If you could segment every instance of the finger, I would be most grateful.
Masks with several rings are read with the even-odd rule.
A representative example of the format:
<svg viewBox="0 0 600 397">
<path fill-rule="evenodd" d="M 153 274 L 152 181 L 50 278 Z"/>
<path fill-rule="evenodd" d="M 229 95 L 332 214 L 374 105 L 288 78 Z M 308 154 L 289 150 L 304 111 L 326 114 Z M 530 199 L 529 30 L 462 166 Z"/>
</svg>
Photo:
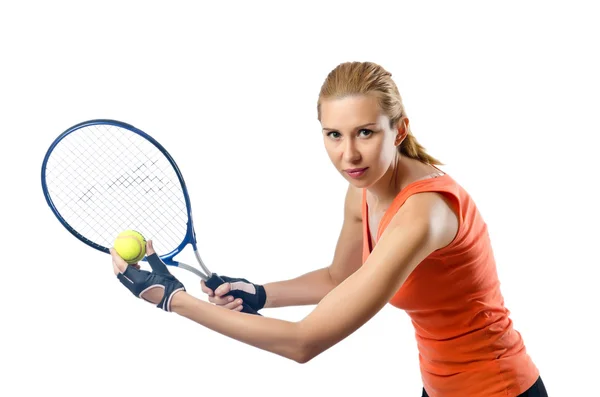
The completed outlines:
<svg viewBox="0 0 600 397">
<path fill-rule="evenodd" d="M 222 296 L 230 292 L 231 290 L 231 284 L 228 282 L 226 282 L 222 284 L 217 288 L 216 287 L 215 294 L 217 296 Z"/>
<path fill-rule="evenodd" d="M 235 302 L 232 302 L 224 306 L 220 306 L 223 307 L 226 309 L 232 310 L 236 310 L 239 306 L 240 310 L 243 307 L 241 303 L 240 302 L 236 300 Z"/>
<path fill-rule="evenodd" d="M 120 274 L 121 272 L 119 268 L 117 266 L 115 261 L 113 259 L 112 261 L 113 273 L 116 275 Z"/>
<path fill-rule="evenodd" d="M 235 300 L 235 301 L 223 306 L 223 307 L 228 309 L 231 310 L 235 310 L 239 307 L 240 309 L 243 308 L 241 301 L 242 300 Z"/>
<path fill-rule="evenodd" d="M 148 256 L 154 254 L 155 252 L 154 247 L 153 249 L 153 244 L 152 240 L 148 240 L 146 244 L 146 255 Z"/>
<path fill-rule="evenodd" d="M 113 273 L 115 273 L 115 276 L 120 273 L 124 273 L 127 268 L 127 266 L 124 267 L 126 268 L 122 268 L 117 262 L 118 261 L 113 260 Z"/>
<path fill-rule="evenodd" d="M 112 249 L 114 248 L 109 248 L 109 251 L 112 257 L 113 263 L 113 270 L 117 272 L 123 273 L 126 269 L 128 265 L 126 261 L 117 254 L 116 250 Z"/>
<path fill-rule="evenodd" d="M 232 310 L 237 311 L 242 311 L 243 309 L 243 305 L 240 305 L 238 306 L 234 309 Z"/>
<path fill-rule="evenodd" d="M 129 265 L 139 270 L 141 269 L 140 265 L 138 263 L 134 263 L 136 264 Z"/>
<path fill-rule="evenodd" d="M 214 296 L 212 289 L 208 288 L 205 283 L 204 280 L 201 280 L 201 290 L 210 297 Z"/>
<path fill-rule="evenodd" d="M 241 310 L 243 301 L 240 299 L 237 299 L 233 300 L 225 300 L 227 301 L 220 304 L 215 302 L 215 305 L 225 308 L 229 310 L 235 310 L 239 307 Z"/>
<path fill-rule="evenodd" d="M 209 297 L 209 301 L 212 303 L 220 306 L 224 306 L 233 302 L 235 298 L 232 296 L 227 295 L 229 296 L 219 297 L 215 296 L 213 297 Z"/>
</svg>

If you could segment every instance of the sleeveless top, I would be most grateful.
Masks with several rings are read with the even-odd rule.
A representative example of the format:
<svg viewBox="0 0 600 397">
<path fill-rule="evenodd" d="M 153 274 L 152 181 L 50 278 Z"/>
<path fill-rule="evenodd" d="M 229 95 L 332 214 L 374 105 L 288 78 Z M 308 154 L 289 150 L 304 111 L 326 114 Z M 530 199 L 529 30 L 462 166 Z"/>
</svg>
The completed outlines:
<svg viewBox="0 0 600 397">
<path fill-rule="evenodd" d="M 509 310 L 505 308 L 487 227 L 473 200 L 464 189 L 445 173 L 439 177 L 415 181 L 401 190 L 383 216 L 376 235 L 378 240 L 398 210 L 411 195 L 424 192 L 438 192 L 448 200 L 458 216 L 459 223 L 457 235 L 449 245 L 432 253 L 417 266 L 391 300 L 390 304 L 405 311 L 411 318 L 415 331 L 419 354 L 420 368 L 424 387 L 430 397 L 504 397 L 517 396 L 533 385 L 539 376 L 539 372 L 527 352 L 521 334 L 514 329 Z M 363 231 L 363 264 L 372 250 L 371 234 L 369 228 L 366 190 L 363 189 L 362 207 Z"/>
</svg>

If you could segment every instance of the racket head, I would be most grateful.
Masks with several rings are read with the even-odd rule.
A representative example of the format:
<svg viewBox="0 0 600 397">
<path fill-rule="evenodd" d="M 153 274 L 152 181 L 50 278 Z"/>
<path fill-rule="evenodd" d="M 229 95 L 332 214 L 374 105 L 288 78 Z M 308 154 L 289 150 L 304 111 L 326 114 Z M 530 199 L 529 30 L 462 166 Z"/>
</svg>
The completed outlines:
<svg viewBox="0 0 600 397">
<path fill-rule="evenodd" d="M 173 259 L 189 243 L 196 252 L 197 245 L 192 216 L 190 199 L 182 173 L 173 158 L 161 144 L 147 133 L 127 123 L 109 119 L 95 119 L 76 124 L 60 134 L 48 148 L 41 167 L 41 183 L 46 202 L 60 223 L 74 236 L 87 245 L 107 254 L 117 234 L 126 229 L 135 229 L 147 238 L 153 239 L 155 250 L 167 265 L 177 266 L 178 262 Z"/>
</svg>

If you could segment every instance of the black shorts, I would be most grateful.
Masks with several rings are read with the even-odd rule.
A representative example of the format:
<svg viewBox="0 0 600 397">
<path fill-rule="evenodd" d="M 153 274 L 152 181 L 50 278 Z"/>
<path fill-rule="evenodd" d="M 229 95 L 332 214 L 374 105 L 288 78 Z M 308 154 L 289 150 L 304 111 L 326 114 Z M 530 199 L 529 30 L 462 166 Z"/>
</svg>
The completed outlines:
<svg viewBox="0 0 600 397">
<path fill-rule="evenodd" d="M 548 395 L 541 377 L 539 377 L 535 383 L 526 391 L 517 397 L 548 397 Z M 422 397 L 429 397 L 424 388 L 423 390 Z"/>
</svg>

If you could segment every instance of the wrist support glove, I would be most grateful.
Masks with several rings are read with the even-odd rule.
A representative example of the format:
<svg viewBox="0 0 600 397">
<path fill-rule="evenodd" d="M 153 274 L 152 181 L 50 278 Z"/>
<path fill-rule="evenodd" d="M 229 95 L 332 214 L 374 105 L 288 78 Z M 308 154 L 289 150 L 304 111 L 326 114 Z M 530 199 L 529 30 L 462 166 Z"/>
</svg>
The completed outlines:
<svg viewBox="0 0 600 397">
<path fill-rule="evenodd" d="M 123 273 L 118 273 L 117 277 L 120 281 L 126 287 L 137 297 L 143 299 L 143 294 L 150 289 L 157 287 L 164 289 L 163 299 L 156 306 L 170 313 L 170 302 L 175 293 L 182 290 L 185 291 L 185 286 L 170 273 L 165 265 L 155 252 L 146 258 L 152 269 L 152 273 L 144 270 L 139 270 L 129 265 Z"/>
<path fill-rule="evenodd" d="M 254 284 L 243 278 L 235 278 L 224 276 L 220 276 L 215 273 L 205 282 L 206 286 L 214 291 L 221 285 L 225 283 L 229 283 L 231 288 L 228 294 L 235 298 L 239 298 L 243 300 L 243 308 L 242 312 L 259 315 L 258 311 L 264 307 L 266 300 L 266 293 L 264 287 L 261 285 Z"/>
</svg>

